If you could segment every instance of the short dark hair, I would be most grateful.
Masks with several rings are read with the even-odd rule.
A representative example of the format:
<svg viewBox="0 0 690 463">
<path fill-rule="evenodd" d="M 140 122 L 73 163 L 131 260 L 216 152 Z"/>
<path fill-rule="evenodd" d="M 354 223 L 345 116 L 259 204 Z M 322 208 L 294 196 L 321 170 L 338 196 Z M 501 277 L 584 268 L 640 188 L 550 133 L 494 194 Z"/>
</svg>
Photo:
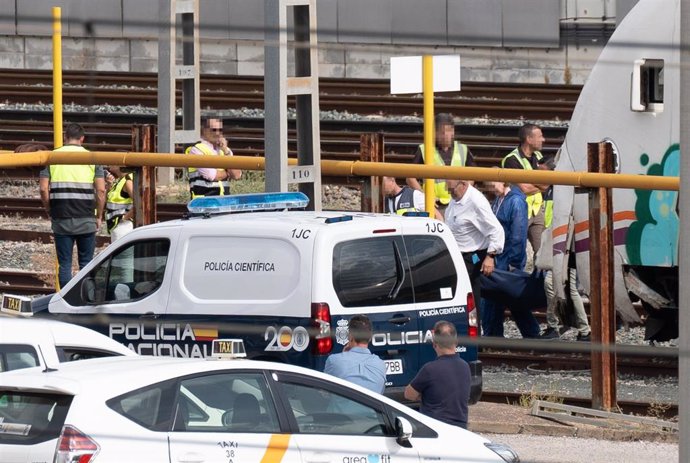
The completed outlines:
<svg viewBox="0 0 690 463">
<path fill-rule="evenodd" d="M 535 129 L 539 129 L 541 128 L 537 125 L 532 123 L 527 123 L 520 127 L 518 135 L 519 141 L 520 144 L 524 143 L 526 140 L 528 136 L 530 136 Z"/>
<path fill-rule="evenodd" d="M 48 151 L 48 149 L 45 145 L 34 143 L 28 143 L 17 146 L 14 151 L 16 153 L 21 153 L 41 151 Z"/>
<path fill-rule="evenodd" d="M 453 349 L 457 346 L 457 331 L 455 325 L 449 321 L 440 320 L 434 324 L 433 338 L 433 342 L 442 348 Z"/>
<path fill-rule="evenodd" d="M 435 127 L 436 128 L 443 126 L 454 126 L 455 124 L 453 116 L 449 113 L 438 113 L 435 117 L 434 121 Z"/>
<path fill-rule="evenodd" d="M 207 114 L 202 116 L 201 117 L 201 128 L 209 128 L 209 126 L 210 120 L 219 120 L 223 123 L 223 118 L 216 114 Z"/>
<path fill-rule="evenodd" d="M 65 140 L 74 140 L 79 139 L 83 137 L 85 133 L 83 128 L 80 124 L 74 123 L 70 123 L 65 130 Z"/>
<path fill-rule="evenodd" d="M 349 335 L 358 343 L 367 343 L 371 340 L 373 332 L 370 319 L 365 315 L 354 315 L 349 321 L 348 326 Z"/>
</svg>

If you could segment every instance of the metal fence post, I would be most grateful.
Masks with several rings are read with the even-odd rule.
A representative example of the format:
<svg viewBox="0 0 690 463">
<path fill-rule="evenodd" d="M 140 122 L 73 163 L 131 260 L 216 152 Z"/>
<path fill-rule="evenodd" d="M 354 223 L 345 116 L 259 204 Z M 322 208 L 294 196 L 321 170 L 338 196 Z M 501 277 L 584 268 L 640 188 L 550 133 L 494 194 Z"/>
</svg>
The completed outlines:
<svg viewBox="0 0 690 463">
<path fill-rule="evenodd" d="M 156 222 L 156 167 L 152 166 L 143 166 L 140 168 L 136 169 L 134 177 L 134 193 L 135 225 L 138 226 L 151 224 Z M 134 152 L 156 152 L 156 125 L 146 124 L 144 125 L 135 125 L 132 129 L 132 148 Z"/>
<path fill-rule="evenodd" d="M 614 258 L 612 190 L 608 188 L 592 188 L 589 193 L 590 283 L 591 322 L 592 344 L 594 348 L 591 353 L 592 401 L 593 408 L 610 410 L 616 407 L 616 384 L 617 372 L 615 351 L 610 351 L 610 346 L 615 345 L 615 319 L 616 315 L 614 297 L 614 275 L 613 270 Z M 614 161 L 611 145 L 607 143 L 587 143 L 588 171 L 602 173 L 614 173 Z"/>
<path fill-rule="evenodd" d="M 361 210 L 364 212 L 372 212 L 379 213 L 383 212 L 383 201 L 381 187 L 381 176 L 372 176 L 368 179 L 364 179 L 362 183 L 361 194 Z M 384 162 L 384 135 L 381 133 L 367 133 L 360 136 L 360 160 L 367 162 Z"/>
</svg>

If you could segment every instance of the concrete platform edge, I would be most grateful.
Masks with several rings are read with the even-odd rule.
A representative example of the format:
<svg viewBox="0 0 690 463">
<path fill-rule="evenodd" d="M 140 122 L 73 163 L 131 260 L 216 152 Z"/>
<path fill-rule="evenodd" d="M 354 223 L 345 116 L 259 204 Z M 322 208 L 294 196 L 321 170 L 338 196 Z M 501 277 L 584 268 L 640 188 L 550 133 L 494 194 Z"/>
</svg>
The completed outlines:
<svg viewBox="0 0 690 463">
<path fill-rule="evenodd" d="M 626 430 L 590 427 L 580 427 L 554 423 L 546 424 L 522 424 L 478 421 L 469 423 L 469 430 L 476 433 L 509 434 L 524 434 L 544 436 L 589 438 L 594 439 L 616 441 L 645 441 L 667 443 L 679 443 L 679 437 L 677 433 L 653 431 Z"/>
</svg>

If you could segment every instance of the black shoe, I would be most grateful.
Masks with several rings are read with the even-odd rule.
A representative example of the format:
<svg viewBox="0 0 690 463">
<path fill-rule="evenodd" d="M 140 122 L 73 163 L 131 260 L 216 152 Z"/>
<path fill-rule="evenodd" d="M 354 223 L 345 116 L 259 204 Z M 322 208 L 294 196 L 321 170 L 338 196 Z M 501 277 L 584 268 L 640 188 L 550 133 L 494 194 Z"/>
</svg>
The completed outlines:
<svg viewBox="0 0 690 463">
<path fill-rule="evenodd" d="M 559 339 L 560 337 L 558 330 L 554 328 L 550 327 L 548 327 L 544 332 L 540 334 L 539 338 L 542 339 Z"/>
<path fill-rule="evenodd" d="M 578 341 L 587 342 L 591 342 L 591 332 L 586 335 L 581 335 L 579 332 L 576 339 Z"/>
</svg>

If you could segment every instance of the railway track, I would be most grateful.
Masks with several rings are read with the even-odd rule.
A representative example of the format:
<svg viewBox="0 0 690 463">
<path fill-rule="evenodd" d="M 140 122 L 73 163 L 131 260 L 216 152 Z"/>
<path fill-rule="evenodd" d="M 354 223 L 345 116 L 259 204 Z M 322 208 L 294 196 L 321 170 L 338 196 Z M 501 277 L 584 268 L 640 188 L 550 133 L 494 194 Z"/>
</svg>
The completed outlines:
<svg viewBox="0 0 690 463">
<path fill-rule="evenodd" d="M 581 88 L 577 86 L 524 84 L 518 85 L 465 82 L 462 91 L 436 95 L 436 112 L 449 112 L 462 117 L 481 117 L 550 120 L 569 120 Z M 84 105 L 140 105 L 150 107 L 157 107 L 157 76 L 153 74 L 129 73 L 77 73 L 66 72 L 63 76 L 63 102 Z M 339 79 L 320 79 L 320 109 L 366 114 L 405 115 L 422 114 L 422 100 L 417 96 L 390 95 L 388 80 Z M 249 108 L 264 108 L 263 79 L 258 77 L 216 76 L 204 75 L 200 79 L 201 107 L 218 110 Z M 7 102 L 34 104 L 52 102 L 52 85 L 50 73 L 45 71 L 3 70 L 0 74 L 0 91 L 8 97 Z M 287 104 L 294 106 L 294 99 L 290 97 Z M 178 102 L 182 94 L 178 91 Z"/>
<path fill-rule="evenodd" d="M 462 83 L 462 92 L 466 97 L 481 98 L 491 94 L 495 96 L 507 95 L 512 98 L 535 99 L 543 99 L 546 94 L 550 100 L 576 101 L 583 87 L 576 85 L 541 84 L 487 83 L 466 81 Z M 63 71 L 63 83 L 68 86 L 85 87 L 114 86 L 127 86 L 137 88 L 156 88 L 158 84 L 156 73 L 76 71 Z M 349 93 L 367 95 L 389 94 L 390 84 L 387 79 L 357 79 L 319 78 L 320 92 L 332 94 Z M 230 87 L 237 91 L 254 92 L 263 91 L 263 81 L 262 77 L 228 76 L 212 74 L 202 74 L 200 81 L 201 89 L 222 91 Z M 52 72 L 47 70 L 0 69 L 0 84 L 11 84 L 52 86 Z M 446 94 L 438 96 L 443 98 Z"/>
<path fill-rule="evenodd" d="M 550 341 L 544 341 L 543 349 L 538 352 L 532 351 L 506 351 L 480 352 L 479 357 L 485 367 L 490 366 L 500 366 L 504 365 L 523 370 L 536 374 L 556 372 L 567 373 L 588 373 L 591 366 L 590 354 L 581 352 L 575 352 L 567 353 L 550 351 Z M 620 353 L 616 356 L 618 373 L 631 374 L 647 377 L 656 377 L 660 376 L 677 377 L 678 373 L 678 353 L 676 348 L 647 347 L 644 354 L 633 355 L 626 353 Z"/>
<path fill-rule="evenodd" d="M 364 133 L 384 133 L 386 159 L 393 162 L 410 162 L 423 136 L 423 126 L 419 123 L 378 121 L 325 121 L 321 122 L 321 146 L 323 159 L 345 160 L 359 159 L 360 135 Z M 116 117 L 109 115 L 104 119 L 102 113 L 65 113 L 65 120 L 82 123 L 87 134 L 85 145 L 91 150 L 112 151 L 130 151 L 134 149 L 132 138 L 132 126 L 136 124 L 156 124 L 155 116 L 121 114 Z M 517 128 L 513 125 L 481 124 L 464 124 L 457 126 L 458 138 L 468 145 L 480 166 L 495 166 L 502 157 L 517 145 Z M 0 148 L 12 150 L 22 143 L 41 143 L 51 149 L 53 138 L 52 113 L 44 112 L 0 111 Z M 263 155 L 264 149 L 263 118 L 226 118 L 225 124 L 230 144 L 236 154 L 247 156 Z M 547 141 L 542 151 L 546 154 L 554 154 L 565 138 L 566 127 L 545 127 L 544 131 Z M 289 155 L 297 157 L 296 131 L 292 122 L 289 126 L 288 141 Z"/>
<path fill-rule="evenodd" d="M 0 293 L 4 293 L 28 296 L 47 294 L 54 292 L 54 274 L 30 272 L 15 270 L 0 270 Z"/>
<path fill-rule="evenodd" d="M 46 215 L 39 198 L 27 198 L 5 197 L 0 199 L 0 214 L 17 216 L 23 218 L 42 218 L 47 219 Z M 180 218 L 187 212 L 186 204 L 178 203 L 157 203 L 157 221 L 165 221 Z M 27 232 L 15 230 L 5 230 L 0 233 L 0 237 L 7 236 L 19 238 L 17 241 L 31 241 L 50 242 L 50 233 L 46 232 Z"/>
</svg>

